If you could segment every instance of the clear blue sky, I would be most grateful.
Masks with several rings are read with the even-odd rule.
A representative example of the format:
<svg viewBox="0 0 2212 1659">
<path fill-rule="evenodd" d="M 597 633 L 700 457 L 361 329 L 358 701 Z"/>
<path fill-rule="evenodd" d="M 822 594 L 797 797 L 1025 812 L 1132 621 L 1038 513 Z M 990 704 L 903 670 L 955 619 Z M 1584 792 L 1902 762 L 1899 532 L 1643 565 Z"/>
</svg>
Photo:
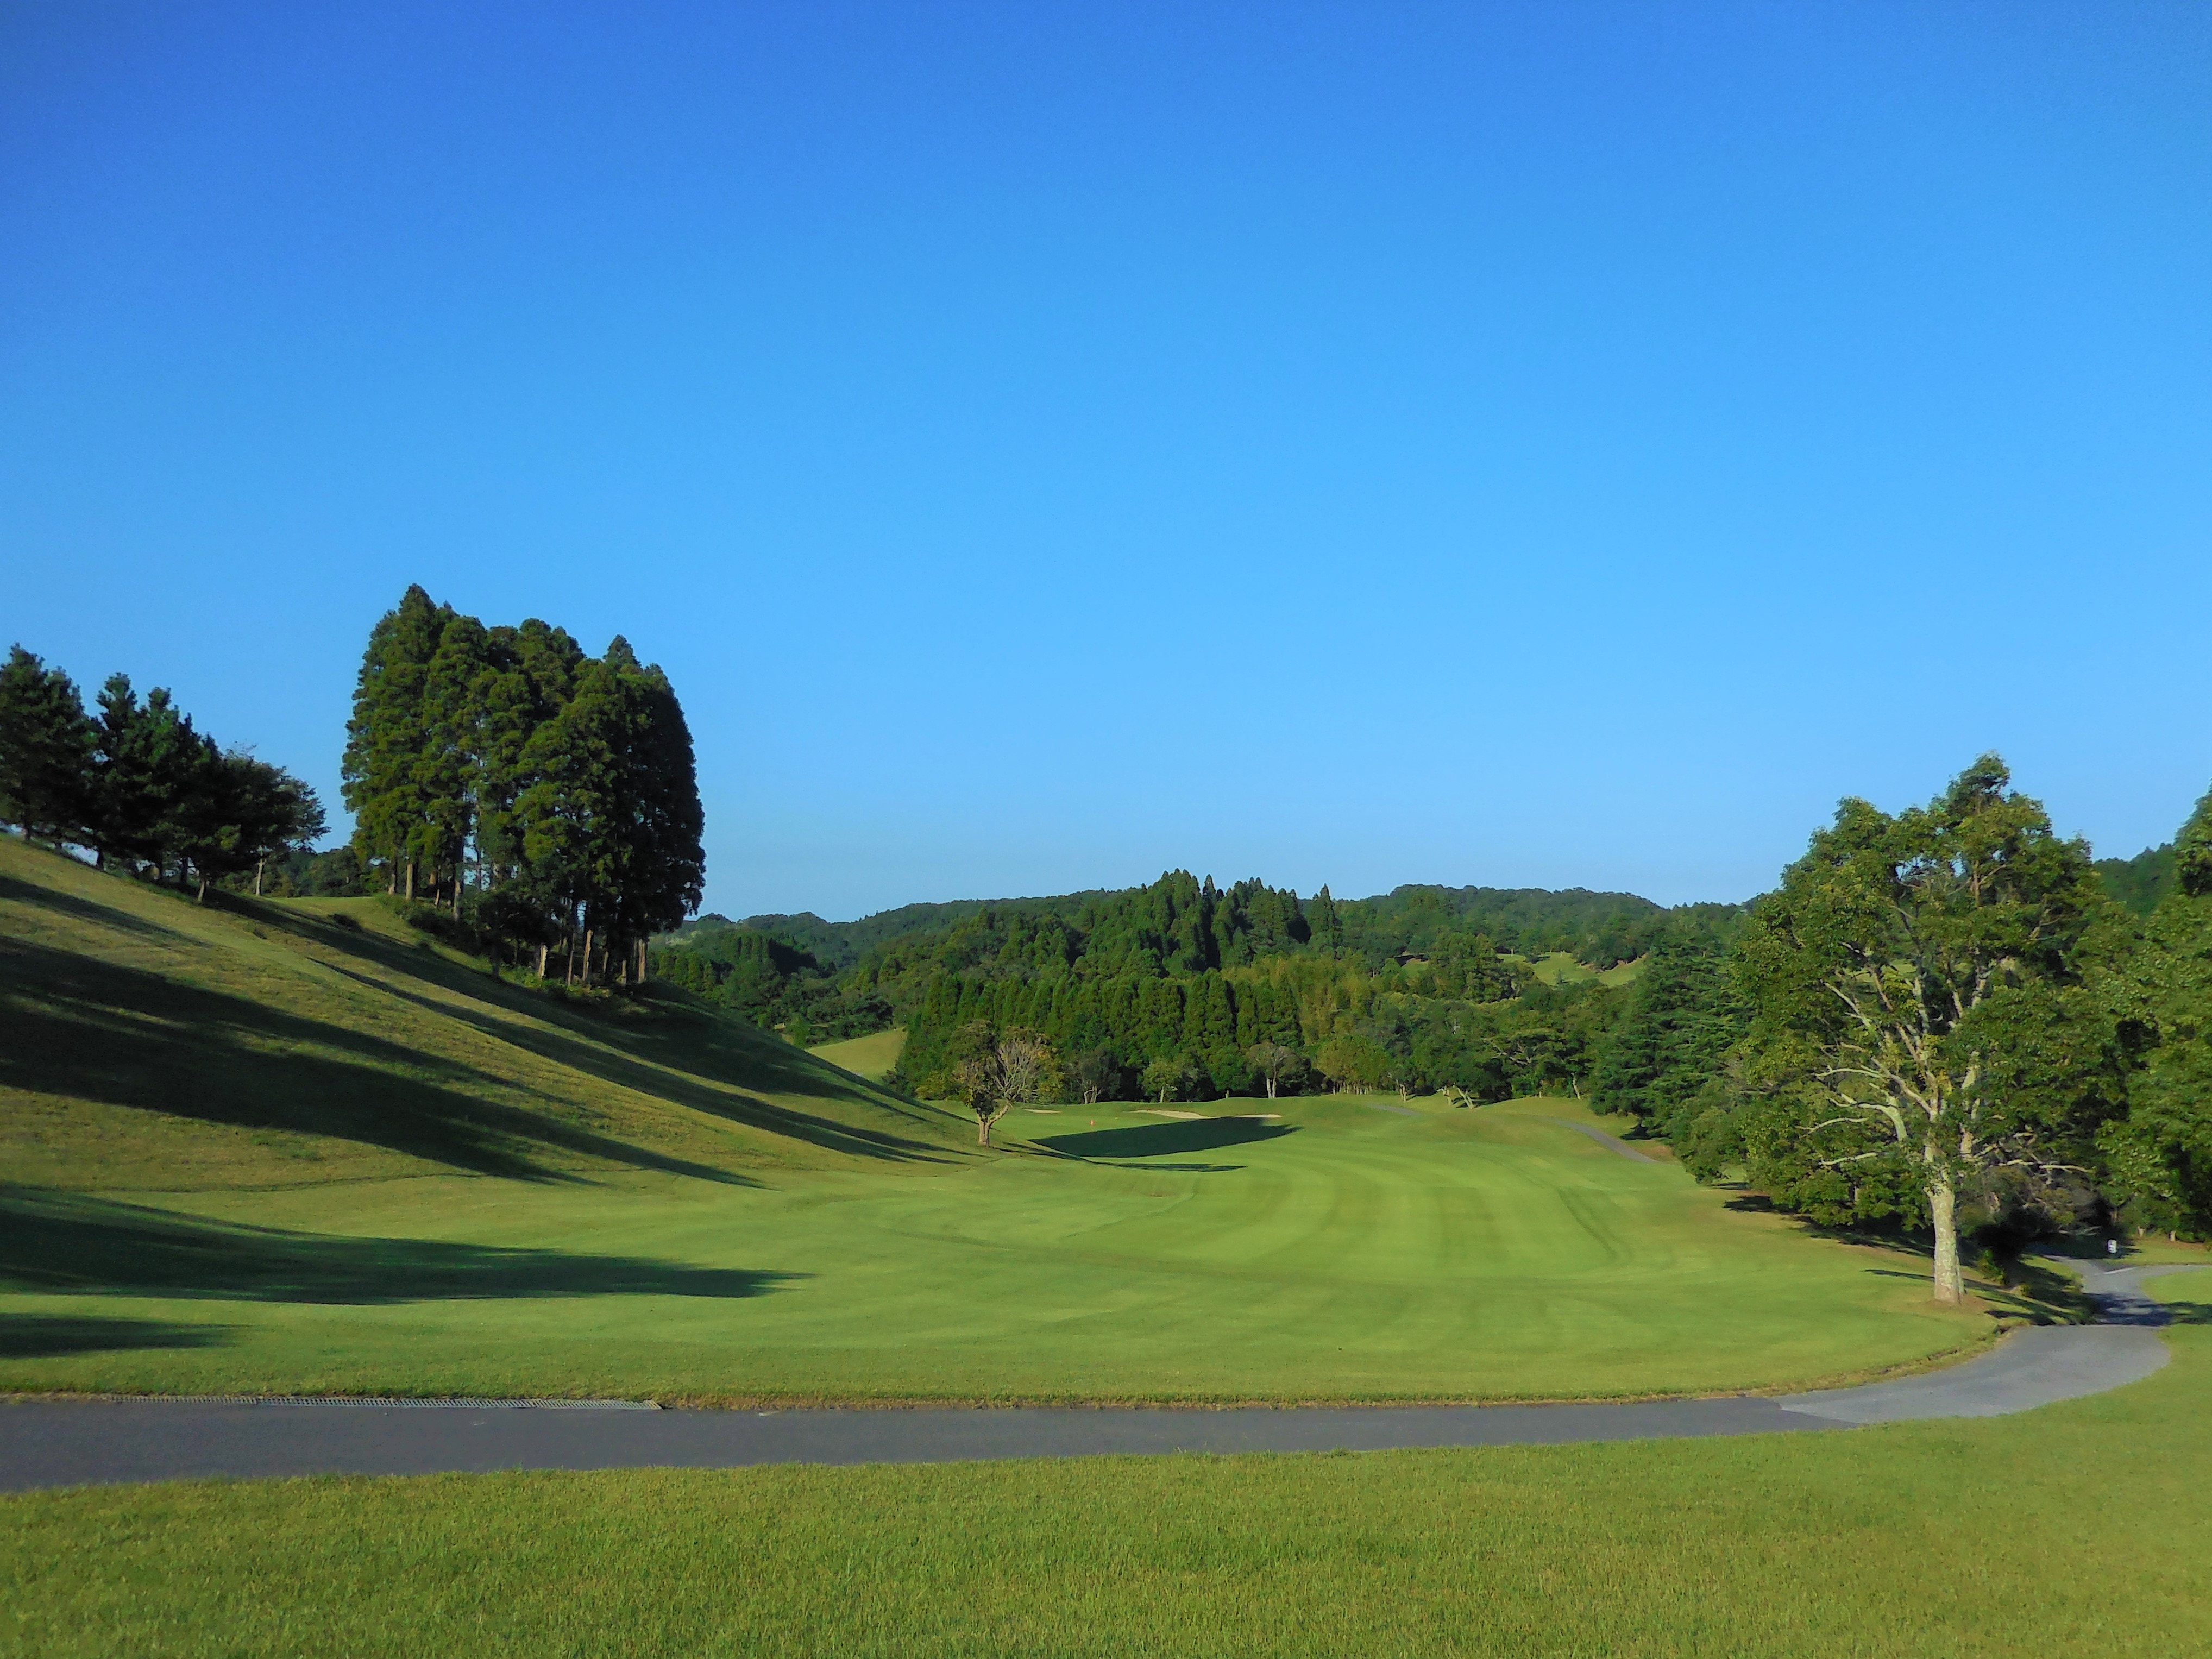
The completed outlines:
<svg viewBox="0 0 2212 1659">
<path fill-rule="evenodd" d="M 618 630 L 671 672 L 694 726 L 709 819 L 709 908 L 854 915 L 908 901 L 1135 884 L 1170 866 L 1361 895 L 1407 881 L 1626 888 L 1672 902 L 1759 891 L 1847 792 L 1901 805 L 1993 745 L 2066 826 L 2121 854 L 2166 837 L 2212 777 L 2212 6 L 2185 4 L 610 6 L 51 4 L 0 4 L 0 629 L 94 684 L 115 667 L 174 689 L 205 728 L 335 788 L 346 702 L 366 630 L 410 580 L 489 622 L 542 615 L 598 647 Z"/>
</svg>

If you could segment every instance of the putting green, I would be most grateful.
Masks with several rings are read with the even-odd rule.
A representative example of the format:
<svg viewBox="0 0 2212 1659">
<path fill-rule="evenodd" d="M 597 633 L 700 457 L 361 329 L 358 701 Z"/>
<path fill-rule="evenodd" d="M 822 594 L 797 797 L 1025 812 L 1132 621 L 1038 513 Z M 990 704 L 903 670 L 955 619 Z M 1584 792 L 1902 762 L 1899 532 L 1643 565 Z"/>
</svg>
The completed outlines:
<svg viewBox="0 0 2212 1659">
<path fill-rule="evenodd" d="M 1708 1391 L 1809 1382 L 1913 1362 L 1975 1340 L 1988 1316 L 1937 1312 L 1909 1260 L 1809 1237 L 1774 1217 L 1737 1213 L 1672 1167 L 1632 1163 L 1539 1114 L 1577 1112 L 1565 1101 L 1476 1112 L 1341 1097 L 1278 1102 L 1282 1117 L 1173 1118 L 1126 1107 L 1018 1113 L 1001 1125 L 1011 1155 L 963 1167 L 797 1172 L 743 1186 L 643 1171 L 561 1183 L 447 1176 L 279 1192 L 18 1195 L 2 1323 L 76 1338 L 10 1343 L 0 1381 L 13 1389 L 618 1395 L 689 1398 L 1230 1399 L 1555 1398 Z"/>
</svg>

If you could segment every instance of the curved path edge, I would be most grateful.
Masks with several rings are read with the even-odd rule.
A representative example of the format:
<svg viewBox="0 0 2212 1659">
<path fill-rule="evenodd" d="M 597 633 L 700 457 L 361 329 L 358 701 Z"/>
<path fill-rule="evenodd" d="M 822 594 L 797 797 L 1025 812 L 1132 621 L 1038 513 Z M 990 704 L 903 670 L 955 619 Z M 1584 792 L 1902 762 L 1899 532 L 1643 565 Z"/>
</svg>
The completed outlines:
<svg viewBox="0 0 2212 1659">
<path fill-rule="evenodd" d="M 1589 1404 L 1281 1408 L 813 1408 L 763 1412 L 638 1409 L 626 1402 L 561 1402 L 557 1411 L 517 1402 L 364 1402 L 222 1400 L 33 1400 L 0 1403 L 0 1491 L 190 1479 L 672 1467 L 723 1468 L 777 1463 L 922 1462 L 1102 1455 L 1370 1450 L 1818 1431 L 1901 1419 L 1999 1415 L 2124 1385 L 2155 1371 L 2168 1357 L 2155 1328 L 2166 1315 L 2139 1287 L 2142 1279 L 2172 1269 L 2066 1262 L 2081 1272 L 2105 1324 L 2024 1329 L 1985 1354 L 1944 1370 L 1856 1388 L 1790 1395 Z"/>
</svg>

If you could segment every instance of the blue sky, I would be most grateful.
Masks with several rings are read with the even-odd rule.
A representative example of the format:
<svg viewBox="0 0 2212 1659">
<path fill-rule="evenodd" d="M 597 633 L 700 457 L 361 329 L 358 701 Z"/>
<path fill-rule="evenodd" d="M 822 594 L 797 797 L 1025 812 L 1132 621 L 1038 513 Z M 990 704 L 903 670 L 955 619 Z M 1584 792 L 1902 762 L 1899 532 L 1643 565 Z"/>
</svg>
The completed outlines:
<svg viewBox="0 0 2212 1659">
<path fill-rule="evenodd" d="M 94 684 L 115 667 L 174 689 L 204 727 L 335 788 L 347 699 L 366 630 L 410 580 L 490 622 L 542 615 L 598 647 L 617 631 L 672 674 L 693 724 L 708 817 L 709 908 L 855 915 L 908 901 L 1135 884 L 1170 866 L 1360 895 L 1404 882 L 1627 888 L 1669 902 L 1757 892 L 1845 793 L 1902 805 L 1993 746 L 2065 826 L 2119 854 L 2166 837 L 2212 777 L 2204 684 L 2212 561 L 2212 9 L 2201 5 L 1854 4 L 1831 6 L 0 6 L 0 629 Z"/>
</svg>

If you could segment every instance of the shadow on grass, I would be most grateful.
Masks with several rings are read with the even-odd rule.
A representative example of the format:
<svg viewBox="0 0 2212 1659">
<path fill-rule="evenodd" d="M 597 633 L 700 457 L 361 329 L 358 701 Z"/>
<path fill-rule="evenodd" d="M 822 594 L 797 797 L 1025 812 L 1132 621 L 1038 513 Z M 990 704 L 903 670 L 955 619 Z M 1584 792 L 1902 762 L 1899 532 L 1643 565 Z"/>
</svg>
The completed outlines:
<svg viewBox="0 0 2212 1659">
<path fill-rule="evenodd" d="M 1132 1127 L 1033 1138 L 1033 1144 L 1062 1156 L 1091 1161 L 1126 1158 L 1150 1158 L 1269 1140 L 1296 1133 L 1299 1126 L 1267 1122 L 1252 1119 L 1226 1117 L 1182 1121 L 1152 1126 Z M 1240 1166 L 1203 1166 L 1209 1169 L 1228 1169 Z"/>
<path fill-rule="evenodd" d="M 214 1121 L 339 1135 L 489 1175 L 544 1176 L 532 1144 L 720 1181 L 741 1178 L 593 1133 L 549 1115 L 483 1097 L 516 1085 L 343 1025 L 280 1011 L 263 999 L 196 988 L 165 974 L 117 966 L 76 953 L 0 940 L 0 988 L 21 998 L 9 1012 L 23 1038 L 0 1054 L 0 1083 Z M 302 906 L 225 894 L 216 907 L 313 945 L 313 958 L 374 995 L 392 997 L 520 1049 L 647 1096 L 854 1157 L 935 1163 L 952 1155 L 932 1139 L 757 1099 L 739 1088 L 810 1095 L 941 1133 L 943 1114 L 880 1091 L 777 1040 L 678 1000 L 626 999 L 597 1008 L 507 983 L 483 968 L 447 959 L 418 940 L 398 941 Z M 0 895 L 64 916 L 198 945 L 199 941 L 94 899 L 8 878 Z"/>
<path fill-rule="evenodd" d="M 851 1155 L 893 1161 L 940 1163 L 950 1158 L 948 1149 L 932 1142 L 761 1099 L 742 1089 L 816 1096 L 935 1127 L 942 1116 L 878 1090 L 775 1038 L 743 1031 L 726 1018 L 673 1002 L 651 1001 L 595 1018 L 574 1008 L 507 988 L 520 1004 L 484 994 L 494 982 L 483 975 L 465 986 L 450 986 L 480 1004 L 509 1007 L 536 1024 L 501 1018 L 486 1007 L 440 1001 L 404 986 L 339 968 L 365 988 L 401 999 L 545 1060 L 635 1092 L 672 1101 L 703 1113 Z M 693 1073 L 723 1073 L 743 1082 L 717 1088 Z M 438 982 L 416 963 L 402 956 L 398 967 Z M 641 1056 L 626 1049 L 663 1050 Z"/>
<path fill-rule="evenodd" d="M 484 1091 L 510 1086 L 472 1069 L 338 1024 L 284 1012 L 265 1001 L 190 985 L 166 975 L 41 946 L 0 939 L 0 1003 L 5 1003 L 9 1039 L 0 1049 L 0 1084 L 33 1092 L 84 1099 L 201 1121 L 326 1135 L 374 1146 L 477 1173 L 527 1178 L 556 1177 L 535 1155 L 551 1149 L 722 1182 L 754 1184 L 727 1172 L 631 1145 L 485 1096 Z"/>
<path fill-rule="evenodd" d="M 34 885 L 0 874 L 0 901 L 36 905 L 78 921 L 115 929 L 140 938 L 184 939 L 186 936 L 161 923 L 151 921 L 118 908 L 40 885 Z"/>
<path fill-rule="evenodd" d="M 0 1188 L 0 1282 L 10 1289 L 48 1293 L 116 1294 L 356 1305 L 441 1300 L 629 1295 L 744 1298 L 765 1294 L 804 1275 L 746 1269 L 708 1268 L 658 1260 L 418 1240 L 325 1235 L 223 1222 L 79 1194 L 35 1188 Z"/>
<path fill-rule="evenodd" d="M 0 1314 L 0 1360 L 54 1358 L 76 1354 L 146 1349 L 184 1349 L 222 1346 L 234 1340 L 230 1327 L 176 1324 L 165 1322 L 105 1317 Z"/>
</svg>

